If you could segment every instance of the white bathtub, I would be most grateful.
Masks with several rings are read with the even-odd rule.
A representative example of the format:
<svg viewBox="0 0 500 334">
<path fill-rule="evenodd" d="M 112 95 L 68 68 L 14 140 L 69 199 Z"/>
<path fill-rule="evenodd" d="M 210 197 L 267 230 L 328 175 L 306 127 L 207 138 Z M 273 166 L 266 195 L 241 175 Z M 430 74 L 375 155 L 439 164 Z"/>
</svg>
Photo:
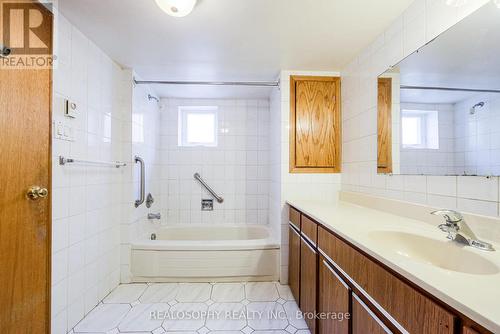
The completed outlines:
<svg viewBox="0 0 500 334">
<path fill-rule="evenodd" d="M 177 225 L 169 227 L 164 227 L 156 231 L 156 240 L 151 240 L 150 234 L 136 240 L 132 243 L 131 260 L 132 282 L 213 282 L 236 281 L 260 281 L 277 280 L 279 271 L 279 243 L 271 238 L 271 234 L 268 228 L 264 226 L 244 225 Z"/>
</svg>

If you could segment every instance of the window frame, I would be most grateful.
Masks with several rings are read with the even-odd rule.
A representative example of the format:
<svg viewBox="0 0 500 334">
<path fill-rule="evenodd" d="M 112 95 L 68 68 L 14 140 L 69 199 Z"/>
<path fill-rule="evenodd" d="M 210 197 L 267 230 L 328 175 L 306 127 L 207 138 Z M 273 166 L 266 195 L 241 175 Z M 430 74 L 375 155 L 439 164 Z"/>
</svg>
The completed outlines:
<svg viewBox="0 0 500 334">
<path fill-rule="evenodd" d="M 178 147 L 218 147 L 218 106 L 178 106 Z M 188 142 L 188 123 L 187 119 L 189 114 L 207 114 L 214 115 L 213 129 L 214 135 L 214 141 L 210 143 L 206 142 Z"/>
</svg>

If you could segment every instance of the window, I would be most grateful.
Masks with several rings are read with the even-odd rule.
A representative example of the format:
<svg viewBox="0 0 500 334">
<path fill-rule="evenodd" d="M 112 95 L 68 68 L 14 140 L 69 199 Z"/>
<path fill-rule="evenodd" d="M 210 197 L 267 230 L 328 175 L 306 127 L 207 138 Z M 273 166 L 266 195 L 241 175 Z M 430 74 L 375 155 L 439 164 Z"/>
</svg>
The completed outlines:
<svg viewBox="0 0 500 334">
<path fill-rule="evenodd" d="M 422 149 L 439 149 L 439 134 L 438 113 L 437 111 L 415 110 L 402 110 L 402 119 L 401 123 L 402 127 L 402 144 L 403 148 Z"/>
<path fill-rule="evenodd" d="M 178 126 L 178 146 L 206 146 L 213 147 L 217 146 L 218 121 L 217 116 L 218 107 L 197 107 L 179 107 Z"/>
</svg>

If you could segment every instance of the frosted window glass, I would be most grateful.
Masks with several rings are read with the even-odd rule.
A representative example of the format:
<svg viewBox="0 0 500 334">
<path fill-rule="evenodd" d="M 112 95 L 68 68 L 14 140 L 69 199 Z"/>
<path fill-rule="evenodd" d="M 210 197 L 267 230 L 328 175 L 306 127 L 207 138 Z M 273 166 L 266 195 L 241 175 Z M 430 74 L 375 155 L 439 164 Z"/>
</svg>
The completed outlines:
<svg viewBox="0 0 500 334">
<path fill-rule="evenodd" d="M 402 144 L 403 148 L 422 149 L 439 149 L 439 117 L 437 111 L 421 110 L 402 110 L 401 131 Z"/>
<path fill-rule="evenodd" d="M 192 144 L 213 144 L 215 141 L 215 133 L 214 124 L 215 116 L 214 114 L 196 113 L 189 113 L 187 116 L 187 123 L 186 127 L 187 131 L 187 143 Z"/>
<path fill-rule="evenodd" d="M 213 147 L 217 146 L 218 138 L 217 139 L 218 129 L 217 107 L 179 107 L 178 124 L 178 146 L 206 146 Z"/>
<path fill-rule="evenodd" d="M 403 133 L 402 140 L 404 146 L 409 146 L 420 145 L 422 144 L 421 127 L 421 119 L 417 117 L 403 117 L 402 122 L 402 135 Z"/>
</svg>

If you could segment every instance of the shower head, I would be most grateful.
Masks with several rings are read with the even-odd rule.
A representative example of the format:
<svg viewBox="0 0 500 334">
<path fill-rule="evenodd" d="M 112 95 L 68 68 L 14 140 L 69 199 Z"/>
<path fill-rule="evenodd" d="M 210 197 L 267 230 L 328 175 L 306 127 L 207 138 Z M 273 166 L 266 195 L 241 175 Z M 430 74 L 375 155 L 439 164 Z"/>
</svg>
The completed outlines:
<svg viewBox="0 0 500 334">
<path fill-rule="evenodd" d="M 473 115 L 476 113 L 476 108 L 480 108 L 484 107 L 485 103 L 484 102 L 480 102 L 476 104 L 470 109 L 470 114 Z"/>
<path fill-rule="evenodd" d="M 160 102 L 159 98 L 156 97 L 150 94 L 148 94 L 148 99 L 151 100 L 149 101 L 154 100 L 159 103 Z"/>
</svg>

